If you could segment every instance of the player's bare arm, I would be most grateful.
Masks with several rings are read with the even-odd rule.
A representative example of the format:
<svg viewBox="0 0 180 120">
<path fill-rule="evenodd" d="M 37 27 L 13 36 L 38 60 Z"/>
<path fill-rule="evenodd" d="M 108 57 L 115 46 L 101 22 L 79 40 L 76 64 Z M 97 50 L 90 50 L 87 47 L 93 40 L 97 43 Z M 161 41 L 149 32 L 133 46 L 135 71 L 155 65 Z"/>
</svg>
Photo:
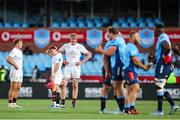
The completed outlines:
<svg viewBox="0 0 180 120">
<path fill-rule="evenodd" d="M 54 70 L 50 78 L 52 80 L 54 80 L 54 78 L 57 72 L 61 66 L 61 64 L 60 63 L 56 63 L 55 66 Z"/>
<path fill-rule="evenodd" d="M 150 68 L 150 66 L 144 65 L 139 61 L 138 57 L 134 56 L 132 57 L 131 58 L 134 64 L 141 68 L 145 70 L 149 70 Z"/>
<path fill-rule="evenodd" d="M 79 62 L 76 62 L 76 66 L 80 65 L 84 63 L 90 59 L 91 58 L 91 54 L 92 53 L 88 52 L 85 54 L 86 56 L 87 57 L 83 60 Z"/>
<path fill-rule="evenodd" d="M 18 64 L 17 66 L 16 64 L 11 56 L 8 56 L 6 60 L 7 60 L 8 63 L 14 66 L 17 71 L 19 67 L 18 68 Z"/>
<path fill-rule="evenodd" d="M 103 60 L 105 72 L 105 79 L 109 78 L 110 77 L 110 73 L 109 62 L 109 57 L 105 55 L 104 56 Z"/>
<path fill-rule="evenodd" d="M 98 46 L 100 47 L 96 48 L 96 52 L 99 52 L 105 55 L 110 56 L 115 53 L 115 52 L 117 48 L 118 47 L 112 46 L 107 50 L 105 50 L 101 47 L 103 46 Z"/>
<path fill-rule="evenodd" d="M 163 41 L 162 43 L 165 53 L 164 51 L 164 55 L 166 55 L 170 52 L 171 48 L 170 44 L 166 41 Z"/>
</svg>

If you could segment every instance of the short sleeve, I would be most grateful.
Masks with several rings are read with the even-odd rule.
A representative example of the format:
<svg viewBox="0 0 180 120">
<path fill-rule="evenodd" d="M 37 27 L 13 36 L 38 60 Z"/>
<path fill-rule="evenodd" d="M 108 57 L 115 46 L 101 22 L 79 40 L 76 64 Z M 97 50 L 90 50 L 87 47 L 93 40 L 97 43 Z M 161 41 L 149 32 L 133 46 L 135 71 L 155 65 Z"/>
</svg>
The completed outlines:
<svg viewBox="0 0 180 120">
<path fill-rule="evenodd" d="M 137 48 L 134 46 L 129 46 L 129 51 L 128 51 L 130 56 L 132 57 L 133 56 L 138 56 L 139 52 Z"/>
<path fill-rule="evenodd" d="M 55 58 L 54 62 L 57 63 L 61 63 L 63 60 L 62 55 L 60 54 Z"/>
<path fill-rule="evenodd" d="M 88 50 L 82 45 L 80 45 L 79 50 L 80 48 L 80 52 L 84 54 L 88 53 Z"/>
<path fill-rule="evenodd" d="M 117 40 L 112 40 L 110 46 L 114 46 L 117 47 L 118 45 L 118 44 Z"/>
<path fill-rule="evenodd" d="M 9 56 L 12 57 L 14 57 L 17 53 L 18 52 L 14 49 L 10 52 Z"/>
<path fill-rule="evenodd" d="M 65 44 L 58 50 L 61 52 L 65 52 L 66 46 L 66 44 Z"/>
</svg>

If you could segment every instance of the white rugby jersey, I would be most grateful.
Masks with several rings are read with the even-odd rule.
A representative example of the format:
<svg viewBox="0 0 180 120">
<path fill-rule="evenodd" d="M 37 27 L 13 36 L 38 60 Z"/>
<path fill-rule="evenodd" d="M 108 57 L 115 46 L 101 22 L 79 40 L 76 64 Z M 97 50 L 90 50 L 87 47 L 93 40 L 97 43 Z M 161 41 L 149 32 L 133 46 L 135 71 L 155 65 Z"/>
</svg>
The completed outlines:
<svg viewBox="0 0 180 120">
<path fill-rule="evenodd" d="M 57 74 L 62 74 L 61 68 L 63 60 L 62 54 L 60 53 L 56 54 L 56 55 L 52 57 L 52 68 L 51 69 L 53 74 L 55 67 L 56 63 L 60 63 L 60 66 L 58 72 L 57 70 Z"/>
<path fill-rule="evenodd" d="M 9 55 L 9 56 L 13 58 L 13 62 L 14 61 L 16 65 L 18 65 L 19 68 L 18 71 L 22 71 L 23 67 L 23 57 L 22 50 L 19 49 L 15 47 L 15 48 L 12 49 Z M 12 65 L 11 70 L 15 70 L 14 65 L 13 67 Z"/>
<path fill-rule="evenodd" d="M 81 53 L 86 54 L 88 51 L 84 46 L 78 43 L 77 43 L 74 45 L 71 44 L 71 43 L 67 43 L 63 45 L 60 49 L 61 52 L 65 52 L 66 56 L 66 61 L 70 62 L 68 63 L 72 63 L 79 62 L 80 61 Z"/>
</svg>

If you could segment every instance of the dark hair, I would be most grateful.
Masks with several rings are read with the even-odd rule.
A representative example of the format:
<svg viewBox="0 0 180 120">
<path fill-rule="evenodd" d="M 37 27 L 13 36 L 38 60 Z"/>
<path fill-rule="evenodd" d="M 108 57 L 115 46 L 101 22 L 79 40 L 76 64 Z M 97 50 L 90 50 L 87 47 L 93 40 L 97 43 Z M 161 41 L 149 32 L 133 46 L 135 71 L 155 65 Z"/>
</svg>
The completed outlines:
<svg viewBox="0 0 180 120">
<path fill-rule="evenodd" d="M 164 24 L 162 23 L 155 23 L 155 27 L 158 28 L 162 29 L 163 27 L 164 29 Z"/>
<path fill-rule="evenodd" d="M 13 41 L 14 45 L 16 45 L 23 40 L 19 39 L 16 39 Z"/>
<path fill-rule="evenodd" d="M 108 32 L 114 34 L 114 35 L 119 34 L 119 30 L 117 28 L 113 27 L 109 27 L 108 30 Z"/>
<path fill-rule="evenodd" d="M 132 36 L 136 33 L 138 32 L 136 31 L 131 31 L 129 37 L 132 38 Z"/>
<path fill-rule="evenodd" d="M 51 46 L 50 45 L 49 50 L 53 49 L 57 49 L 57 47 L 55 46 Z"/>
</svg>

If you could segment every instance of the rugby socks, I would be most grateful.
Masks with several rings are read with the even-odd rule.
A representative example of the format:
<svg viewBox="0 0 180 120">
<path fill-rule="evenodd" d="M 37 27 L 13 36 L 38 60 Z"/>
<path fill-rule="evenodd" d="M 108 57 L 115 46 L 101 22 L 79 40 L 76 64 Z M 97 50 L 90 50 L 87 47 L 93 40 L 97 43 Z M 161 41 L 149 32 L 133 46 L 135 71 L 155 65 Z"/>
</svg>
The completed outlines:
<svg viewBox="0 0 180 120">
<path fill-rule="evenodd" d="M 56 91 L 53 91 L 52 93 L 52 97 L 53 105 L 57 104 L 56 103 Z"/>
<path fill-rule="evenodd" d="M 130 104 L 125 104 L 124 107 L 125 111 L 124 112 L 128 114 L 130 113 Z"/>
<path fill-rule="evenodd" d="M 164 96 L 157 96 L 158 104 L 158 111 L 160 111 L 161 113 L 162 109 L 163 97 Z"/>
<path fill-rule="evenodd" d="M 65 99 L 61 99 L 61 105 L 65 105 Z"/>
<path fill-rule="evenodd" d="M 100 97 L 101 103 L 101 111 L 103 111 L 106 107 L 106 99 L 108 99 L 104 96 L 102 96 Z"/>
<path fill-rule="evenodd" d="M 114 97 L 117 103 L 118 103 L 117 95 L 114 95 Z"/>
<path fill-rule="evenodd" d="M 170 104 L 172 106 L 176 105 L 175 104 L 168 91 L 165 91 L 164 94 L 165 97 Z"/>
<path fill-rule="evenodd" d="M 124 96 L 117 96 L 117 101 L 120 111 L 123 111 L 124 109 L 124 99 L 125 101 Z"/>
<path fill-rule="evenodd" d="M 72 106 L 76 106 L 76 102 L 77 100 L 78 99 L 74 98 L 72 100 Z"/>
<path fill-rule="evenodd" d="M 158 108 L 158 112 L 159 110 L 161 113 L 162 109 L 163 99 L 164 94 L 163 89 L 161 89 L 157 90 L 157 94 L 156 92 L 157 96 Z"/>
<path fill-rule="evenodd" d="M 56 104 L 60 104 L 60 93 L 58 91 L 56 94 Z"/>
<path fill-rule="evenodd" d="M 135 102 L 131 102 L 130 105 L 130 109 L 135 109 Z"/>
<path fill-rule="evenodd" d="M 16 104 L 17 98 L 13 98 L 13 103 Z"/>
<path fill-rule="evenodd" d="M 13 103 L 13 100 L 8 100 L 8 103 Z"/>
</svg>

